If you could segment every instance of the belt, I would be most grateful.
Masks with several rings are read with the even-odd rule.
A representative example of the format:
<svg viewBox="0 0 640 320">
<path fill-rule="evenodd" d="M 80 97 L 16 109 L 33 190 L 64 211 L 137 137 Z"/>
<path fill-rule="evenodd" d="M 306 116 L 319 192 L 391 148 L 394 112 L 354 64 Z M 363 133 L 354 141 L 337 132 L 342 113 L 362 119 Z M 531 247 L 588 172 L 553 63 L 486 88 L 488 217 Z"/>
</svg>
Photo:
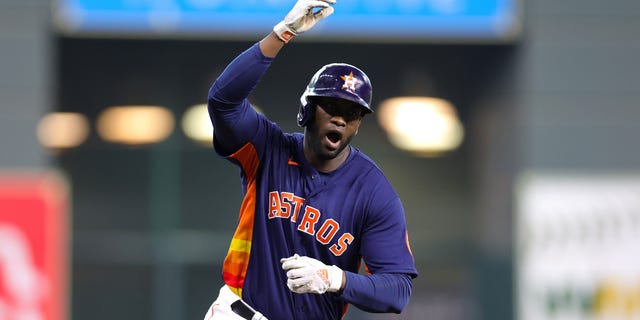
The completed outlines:
<svg viewBox="0 0 640 320">
<path fill-rule="evenodd" d="M 258 312 L 254 310 L 242 300 L 237 300 L 230 305 L 232 311 L 237 314 L 241 317 L 247 320 L 267 320 L 268 319 Z M 254 318 L 257 315 L 255 319 Z"/>
</svg>

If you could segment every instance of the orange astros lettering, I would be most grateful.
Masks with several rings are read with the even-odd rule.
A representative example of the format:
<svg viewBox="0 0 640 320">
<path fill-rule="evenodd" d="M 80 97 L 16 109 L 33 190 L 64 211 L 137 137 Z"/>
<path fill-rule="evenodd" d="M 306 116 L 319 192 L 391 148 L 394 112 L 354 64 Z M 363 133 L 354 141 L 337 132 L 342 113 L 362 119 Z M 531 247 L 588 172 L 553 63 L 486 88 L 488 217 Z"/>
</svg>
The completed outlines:
<svg viewBox="0 0 640 320">
<path fill-rule="evenodd" d="M 310 206 L 305 206 L 305 212 L 303 218 L 298 227 L 298 230 L 313 235 L 315 234 L 315 225 L 319 219 L 321 214 L 319 210 L 315 208 Z"/>
<path fill-rule="evenodd" d="M 331 219 L 327 219 L 322 225 L 316 235 L 316 239 L 321 243 L 325 245 L 329 243 L 330 241 L 335 235 L 339 229 L 339 225 L 335 220 Z"/>
<path fill-rule="evenodd" d="M 330 247 L 330 251 L 336 256 L 342 255 L 346 250 L 350 243 L 351 244 L 354 239 L 353 235 L 349 233 L 344 233 L 340 238 L 337 243 L 338 244 L 335 244 Z"/>
<path fill-rule="evenodd" d="M 289 219 L 291 223 L 297 224 L 297 230 L 305 233 L 315 238 L 317 242 L 323 245 L 330 245 L 340 230 L 340 223 L 334 219 L 321 220 L 322 212 L 313 206 L 305 205 L 306 199 L 297 196 L 290 192 L 285 192 L 271 191 L 269 194 L 269 207 L 268 218 L 271 219 L 279 218 L 284 219 Z M 349 233 L 345 233 L 340 236 L 336 242 L 329 247 L 329 251 L 334 255 L 339 256 L 343 254 L 354 240 L 354 236 Z M 298 218 L 303 206 L 305 206 L 299 224 Z M 320 224 L 319 228 L 315 227 Z"/>
</svg>

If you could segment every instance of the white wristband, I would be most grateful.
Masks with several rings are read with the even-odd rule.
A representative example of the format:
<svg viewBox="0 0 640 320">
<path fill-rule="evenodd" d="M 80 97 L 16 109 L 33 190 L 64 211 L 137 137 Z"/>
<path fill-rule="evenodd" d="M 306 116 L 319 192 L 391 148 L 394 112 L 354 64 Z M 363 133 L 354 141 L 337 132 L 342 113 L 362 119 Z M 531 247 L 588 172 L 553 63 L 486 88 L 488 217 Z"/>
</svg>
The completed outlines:
<svg viewBox="0 0 640 320">
<path fill-rule="evenodd" d="M 326 290 L 329 292 L 336 292 L 340 290 L 342 286 L 343 276 L 343 272 L 345 272 L 338 267 L 334 265 L 328 267 L 330 271 L 329 273 L 330 277 L 330 281 L 329 288 Z"/>
<path fill-rule="evenodd" d="M 273 30 L 276 35 L 277 35 L 279 39 L 285 43 L 288 43 L 291 39 L 297 35 L 297 34 L 286 25 L 284 21 L 280 22 L 274 26 Z"/>
</svg>

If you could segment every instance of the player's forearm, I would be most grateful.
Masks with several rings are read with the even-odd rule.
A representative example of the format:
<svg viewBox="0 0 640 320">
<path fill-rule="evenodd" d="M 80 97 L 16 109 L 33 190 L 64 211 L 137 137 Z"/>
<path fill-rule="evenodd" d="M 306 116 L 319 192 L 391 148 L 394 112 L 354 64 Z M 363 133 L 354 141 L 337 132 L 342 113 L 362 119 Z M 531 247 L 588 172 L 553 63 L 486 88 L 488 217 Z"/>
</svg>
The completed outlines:
<svg viewBox="0 0 640 320">
<path fill-rule="evenodd" d="M 263 54 L 267 57 L 274 58 L 284 46 L 285 43 L 277 37 L 277 35 L 273 32 L 272 32 L 260 41 L 260 48 Z"/>
<path fill-rule="evenodd" d="M 216 80 L 210 88 L 208 97 L 210 104 L 219 105 L 236 105 L 241 103 L 250 94 L 262 77 L 274 59 L 264 55 L 260 49 L 258 42 L 233 60 Z"/>
<path fill-rule="evenodd" d="M 382 313 L 400 313 L 408 303 L 411 295 L 412 287 L 411 276 L 404 274 L 384 274 L 362 275 L 349 272 L 346 272 L 346 285 L 342 293 L 341 297 L 350 303 L 364 311 Z"/>
</svg>

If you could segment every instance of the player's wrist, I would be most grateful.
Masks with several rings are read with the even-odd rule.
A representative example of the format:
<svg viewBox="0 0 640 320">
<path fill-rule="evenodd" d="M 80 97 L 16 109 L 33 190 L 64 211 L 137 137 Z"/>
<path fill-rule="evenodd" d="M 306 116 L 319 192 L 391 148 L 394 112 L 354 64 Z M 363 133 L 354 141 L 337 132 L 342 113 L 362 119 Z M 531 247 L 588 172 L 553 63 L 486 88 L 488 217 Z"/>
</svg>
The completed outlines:
<svg viewBox="0 0 640 320">
<path fill-rule="evenodd" d="M 284 20 L 277 24 L 273 27 L 273 31 L 279 40 L 285 43 L 287 43 L 296 36 L 297 36 L 297 33 L 292 30 L 292 29 L 288 27 Z"/>
<path fill-rule="evenodd" d="M 345 278 L 344 271 L 335 265 L 330 265 L 332 266 L 328 266 L 330 280 L 329 278 L 329 286 L 326 291 L 335 293 L 344 290 L 344 282 Z"/>
</svg>

